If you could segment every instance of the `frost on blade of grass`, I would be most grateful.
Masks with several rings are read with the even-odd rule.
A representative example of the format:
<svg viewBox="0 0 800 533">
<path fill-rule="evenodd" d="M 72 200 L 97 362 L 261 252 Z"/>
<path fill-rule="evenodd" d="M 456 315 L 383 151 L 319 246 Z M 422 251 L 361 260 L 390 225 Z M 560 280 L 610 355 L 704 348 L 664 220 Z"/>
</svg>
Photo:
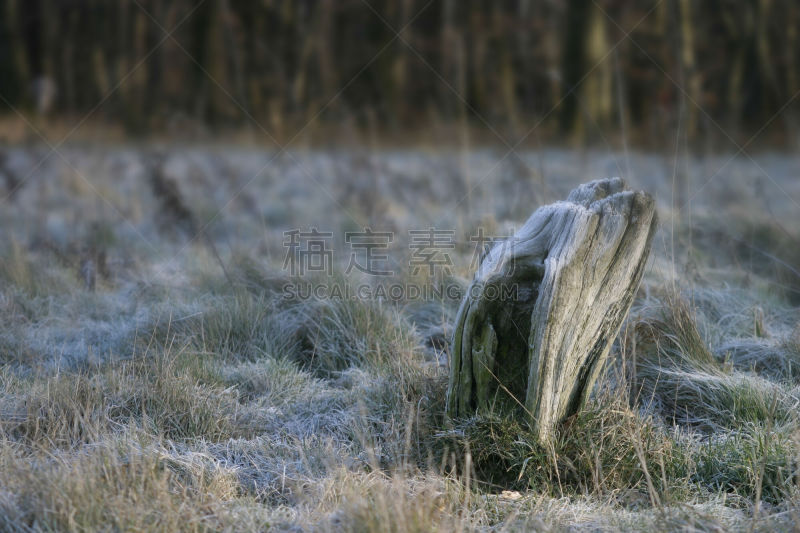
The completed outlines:
<svg viewBox="0 0 800 533">
<path fill-rule="evenodd" d="M 438 479 L 417 479 L 398 473 L 390 477 L 357 475 L 341 471 L 335 473 L 331 488 L 336 491 L 335 498 L 342 502 L 335 511 L 328 514 L 320 525 L 323 531 L 337 531 L 360 532 L 379 531 L 419 533 L 437 531 L 472 531 L 478 524 L 467 522 L 467 516 L 460 516 L 460 502 L 454 490 Z"/>
<path fill-rule="evenodd" d="M 148 359 L 141 358 L 105 364 L 91 372 L 66 372 L 20 377 L 7 370 L 2 373 L 2 391 L 0 397 L 3 412 L 2 431 L 5 438 L 35 447 L 70 447 L 95 441 L 130 424 L 173 439 L 201 438 L 215 440 L 227 438 L 237 433 L 236 419 L 238 407 L 237 397 L 234 391 L 200 383 L 175 366 L 175 359 L 169 354 L 160 354 Z"/>
<path fill-rule="evenodd" d="M 16 288 L 29 298 L 46 297 L 71 291 L 77 287 L 77 279 L 74 272 L 70 273 L 53 262 L 47 254 L 39 254 L 35 256 L 13 239 L 10 244 L 1 243 L 0 262 L 0 282 L 3 286 Z"/>
<path fill-rule="evenodd" d="M 246 362 L 222 369 L 222 376 L 225 382 L 236 387 L 243 401 L 251 401 L 259 398 L 268 406 L 287 407 L 291 408 L 293 404 L 315 400 L 324 386 L 321 382 L 297 367 L 296 363 L 286 358 L 276 358 L 266 357 L 253 362 Z"/>
<path fill-rule="evenodd" d="M 30 290 L 14 284 L 4 284 L 0 278 L 0 364 L 10 364 L 22 370 L 41 369 L 57 369 L 78 370 L 93 365 L 114 353 L 124 352 L 137 329 L 149 312 L 146 305 L 132 305 L 129 290 L 90 292 L 77 289 L 73 272 L 67 273 L 59 267 L 53 267 L 56 277 L 48 282 L 38 279 L 44 267 L 37 262 L 29 275 L 37 279 Z M 47 283 L 56 284 L 57 288 L 48 286 Z"/>
<path fill-rule="evenodd" d="M 687 304 L 680 300 L 668 300 L 663 305 L 657 318 L 643 320 L 635 326 L 635 375 L 632 392 L 634 399 L 654 408 L 673 422 L 712 431 L 721 428 L 737 428 L 748 424 L 785 423 L 795 420 L 798 400 L 791 392 L 781 385 L 759 377 L 740 373 L 716 360 L 698 331 L 695 319 Z"/>
<path fill-rule="evenodd" d="M 413 364 L 419 356 L 418 350 L 420 343 L 414 330 L 398 312 L 389 305 L 378 302 L 351 300 L 337 300 L 313 301 L 305 303 L 301 311 L 303 318 L 301 331 L 302 345 L 301 363 L 323 376 L 329 376 L 336 372 L 355 367 L 381 371 L 395 366 Z"/>
<path fill-rule="evenodd" d="M 751 276 L 741 274 L 732 278 L 723 286 L 712 286 L 693 289 L 691 293 L 682 295 L 683 299 L 691 302 L 693 314 L 697 327 L 701 334 L 712 347 L 738 340 L 754 340 L 765 342 L 787 337 L 796 325 L 800 316 L 794 308 L 787 304 L 781 296 L 768 288 L 756 286 L 745 289 L 727 286 L 729 282 L 741 287 L 756 283 Z"/>
<path fill-rule="evenodd" d="M 458 307 L 458 303 L 453 305 L 450 301 L 434 302 L 412 302 L 404 307 L 403 312 L 414 325 L 426 347 L 436 355 L 443 366 L 447 363 L 447 356 L 452 330 Z"/>
<path fill-rule="evenodd" d="M 547 494 L 613 494 L 632 490 L 640 492 L 646 501 L 649 496 L 658 502 L 667 494 L 684 489 L 688 474 L 688 451 L 675 435 L 632 410 L 618 397 L 605 396 L 595 400 L 583 411 L 569 419 L 560 429 L 551 447 L 540 446 L 530 428 L 516 418 L 501 418 L 491 415 L 482 415 L 458 422 L 453 430 L 440 434 L 445 450 L 469 452 L 479 482 L 498 488 L 543 492 Z"/>
<path fill-rule="evenodd" d="M 795 491 L 798 472 L 798 450 L 796 440 L 785 430 L 774 431 L 756 426 L 751 426 L 739 431 L 717 436 L 699 444 L 695 452 L 693 480 L 709 491 L 730 493 L 740 497 L 747 501 L 756 497 L 758 490 L 763 500 L 772 504 L 779 504 Z"/>
<path fill-rule="evenodd" d="M 442 453 L 464 458 L 468 453 L 474 469 L 476 486 L 485 491 L 528 490 L 553 496 L 589 494 L 599 497 L 611 497 L 621 505 L 662 507 L 694 498 L 705 499 L 714 494 L 723 495 L 730 500 L 729 505 L 741 506 L 758 496 L 776 506 L 795 493 L 798 470 L 798 445 L 787 429 L 776 430 L 751 424 L 734 432 L 720 432 L 709 438 L 701 438 L 695 434 L 671 430 L 625 406 L 619 399 L 604 398 L 566 422 L 551 449 L 539 447 L 528 428 L 514 419 L 483 415 L 458 422 L 453 430 L 438 435 Z M 456 462 L 453 466 L 458 472 L 464 465 Z"/>
<path fill-rule="evenodd" d="M 727 265 L 740 265 L 749 272 L 773 282 L 774 287 L 793 305 L 800 304 L 800 234 L 797 234 L 797 228 L 790 225 L 784 225 L 773 217 L 769 218 L 750 210 L 739 217 L 726 217 L 724 227 L 719 219 L 704 217 L 691 226 L 692 239 L 698 243 L 698 254 L 707 255 L 706 260 L 713 266 L 722 261 Z"/>
<path fill-rule="evenodd" d="M 448 345 L 458 300 L 388 302 L 282 299 L 285 229 L 296 227 L 363 229 L 336 210 L 291 157 L 281 156 L 208 229 L 231 276 L 226 279 L 213 253 L 192 243 L 183 251 L 156 228 L 158 206 L 144 180 L 141 152 L 131 148 L 92 151 L 64 146 L 65 153 L 113 200 L 126 217 L 107 219 L 116 241 L 107 246 L 110 275 L 93 293 L 84 290 L 76 269 L 57 255 L 82 239 L 81 222 L 103 215 L 89 190 L 66 187 L 26 187 L 1 214 L 7 237 L 0 244 L 0 531 L 96 531 L 432 530 L 529 531 L 708 530 L 719 531 L 791 531 L 800 518 L 796 397 L 800 397 L 800 317 L 791 297 L 792 272 L 751 247 L 757 247 L 793 266 L 796 250 L 742 214 L 722 209 L 714 222 L 693 218 L 694 234 L 677 232 L 675 258 L 657 246 L 612 370 L 626 370 L 595 393 L 586 410 L 560 427 L 553 449 L 538 449 L 518 421 L 483 416 L 451 423 L 443 418 Z M 386 216 L 396 232 L 391 261 L 407 263 L 406 232 L 429 217 L 460 233 L 483 225 L 487 234 L 504 235 L 531 201 L 522 195 L 509 204 L 508 190 L 526 191 L 510 172 L 476 212 L 466 215 L 446 208 L 461 180 L 456 171 L 460 153 L 398 150 L 371 154 L 381 171 L 361 173 L 380 181 L 375 192 L 391 195 Z M 186 148 L 170 155 L 170 171 L 192 210 L 206 220 L 272 157 L 261 150 Z M 580 164 L 572 151 L 547 150 L 544 154 L 520 153 L 535 168 L 546 159 L 548 197 L 565 194 L 588 169 L 608 173 L 609 155 L 590 151 Z M 659 156 L 629 153 L 635 186 L 656 192 L 662 211 L 669 208 L 671 171 Z M 336 152 L 309 152 L 303 159 L 334 194 L 351 178 L 352 162 Z M 459 245 L 452 251 L 455 274 L 469 277 L 472 249 Z M 754 200 L 722 181 L 735 209 L 751 211 Z M 665 295 L 672 281 L 687 303 L 686 313 L 674 313 Z M 474 169 L 488 172 L 496 160 L 477 150 L 467 156 Z M 58 183 L 63 166 L 47 161 L 40 168 L 48 184 Z M 745 244 L 723 237 L 718 228 L 744 236 Z M 424 283 L 428 280 L 401 273 L 400 282 Z M 326 283 L 332 280 L 306 276 L 301 282 Z M 797 207 L 779 213 L 787 222 Z M 691 203 L 711 201 L 705 193 Z"/>
<path fill-rule="evenodd" d="M 739 529 L 745 516 L 742 510 L 728 508 L 724 498 L 713 498 L 701 503 L 692 501 L 654 508 L 632 508 L 615 501 L 583 494 L 553 497 L 532 492 L 504 493 L 495 487 L 483 491 L 461 479 L 428 475 L 416 475 L 400 471 L 384 476 L 339 470 L 317 482 L 313 492 L 322 496 L 312 499 L 309 494 L 306 517 L 318 519 L 310 523 L 300 522 L 312 529 L 327 531 L 495 531 L 653 531 L 685 530 L 734 531 Z M 784 519 L 783 527 L 790 523 Z"/>
<path fill-rule="evenodd" d="M 356 445 L 361 459 L 367 461 L 371 458 L 382 468 L 396 467 L 400 465 L 413 464 L 422 467 L 431 459 L 434 436 L 445 423 L 443 411 L 446 387 L 446 376 L 437 372 L 432 372 L 428 369 L 408 369 L 401 373 L 371 376 L 360 370 L 351 370 L 344 373 L 348 380 L 357 379 L 350 392 L 353 402 L 347 435 Z"/>
<path fill-rule="evenodd" d="M 157 446 L 140 447 L 132 442 L 118 442 L 110 441 L 75 455 L 60 454 L 43 461 L 19 455 L 6 446 L 0 449 L 0 529 L 11 531 L 27 531 L 24 525 L 32 525 L 31 530 L 58 531 L 89 531 L 103 529 L 118 531 L 182 531 L 246 529 L 257 530 L 269 527 L 270 518 L 268 510 L 260 510 L 254 501 L 241 498 L 239 483 L 235 471 L 198 454 L 182 454 Z"/>
<path fill-rule="evenodd" d="M 800 344 L 791 338 L 781 340 L 743 339 L 735 339 L 724 343 L 716 349 L 718 357 L 733 365 L 737 370 L 744 372 L 752 372 L 775 382 L 794 384 L 800 383 Z"/>
<path fill-rule="evenodd" d="M 203 298 L 191 305 L 167 309 L 161 316 L 156 325 L 156 340 L 163 346 L 171 345 L 184 346 L 197 353 L 204 354 L 221 361 L 253 361 L 265 356 L 276 357 L 291 357 L 296 350 L 298 342 L 296 332 L 299 323 L 291 309 L 283 309 L 277 306 L 275 300 L 261 295 L 254 295 L 244 291 L 236 292 Z"/>
</svg>

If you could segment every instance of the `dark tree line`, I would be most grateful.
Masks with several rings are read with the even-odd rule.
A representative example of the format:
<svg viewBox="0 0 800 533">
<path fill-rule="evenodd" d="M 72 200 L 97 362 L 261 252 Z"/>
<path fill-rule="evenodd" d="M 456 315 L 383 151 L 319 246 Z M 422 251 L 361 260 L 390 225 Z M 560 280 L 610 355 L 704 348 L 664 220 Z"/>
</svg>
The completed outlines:
<svg viewBox="0 0 800 533">
<path fill-rule="evenodd" d="M 659 139 L 681 119 L 688 137 L 719 133 L 715 124 L 745 139 L 780 111 L 772 130 L 784 135 L 795 135 L 796 106 L 783 107 L 800 89 L 798 47 L 800 8 L 794 0 L 673 0 L 632 2 L 620 0 L 506 0 L 204 0 L 111 0 L 3 0 L 0 16 L 0 94 L 7 103 L 31 112 L 77 117 L 90 111 L 113 90 L 94 116 L 120 122 L 131 132 L 148 132 L 181 117 L 215 126 L 235 126 L 249 121 L 248 115 L 284 139 L 314 117 L 327 124 L 349 123 L 401 131 L 435 122 L 483 125 L 484 120 L 515 140 L 540 120 L 551 131 L 591 137 L 599 132 L 625 129 L 643 139 Z"/>
</svg>

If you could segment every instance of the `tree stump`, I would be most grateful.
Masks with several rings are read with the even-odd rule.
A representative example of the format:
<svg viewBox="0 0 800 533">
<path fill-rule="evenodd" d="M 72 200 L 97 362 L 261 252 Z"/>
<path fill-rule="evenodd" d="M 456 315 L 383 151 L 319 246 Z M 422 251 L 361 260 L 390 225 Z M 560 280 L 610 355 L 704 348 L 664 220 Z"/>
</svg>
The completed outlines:
<svg viewBox="0 0 800 533">
<path fill-rule="evenodd" d="M 630 307 L 642 277 L 656 225 L 654 202 L 649 193 L 627 191 L 620 177 L 583 184 L 571 192 L 566 201 L 538 208 L 515 235 L 495 246 L 482 261 L 458 312 L 453 340 L 446 410 L 451 418 L 471 416 L 477 412 L 524 412 L 540 442 L 548 444 L 558 423 L 578 411 L 588 397 L 611 346 Z"/>
</svg>

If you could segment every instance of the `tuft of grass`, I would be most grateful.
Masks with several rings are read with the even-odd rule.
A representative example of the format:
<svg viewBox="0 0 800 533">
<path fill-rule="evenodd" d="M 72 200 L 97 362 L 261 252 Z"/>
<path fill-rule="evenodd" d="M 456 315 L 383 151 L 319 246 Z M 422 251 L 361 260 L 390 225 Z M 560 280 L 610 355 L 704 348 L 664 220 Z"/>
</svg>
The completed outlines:
<svg viewBox="0 0 800 533">
<path fill-rule="evenodd" d="M 264 515 L 260 517 L 254 504 L 245 512 L 238 513 L 231 504 L 238 499 L 239 506 L 246 504 L 234 471 L 198 454 L 179 454 L 159 446 L 142 447 L 131 442 L 112 442 L 90 448 L 75 456 L 54 456 L 42 462 L 16 453 L 7 446 L 0 447 L 0 529 L 7 531 L 59 531 L 72 532 L 101 530 L 122 531 L 200 531 L 242 529 L 265 529 L 270 526 Z"/>
<path fill-rule="evenodd" d="M 550 448 L 541 447 L 535 436 L 519 417 L 501 418 L 494 415 L 481 415 L 458 423 L 453 431 L 440 435 L 450 439 L 447 445 L 470 453 L 477 479 L 489 488 L 500 489 L 531 490 L 553 495 L 594 493 L 598 495 L 637 491 L 657 502 L 680 488 L 688 478 L 688 452 L 676 438 L 649 418 L 643 417 L 623 404 L 621 400 L 607 397 L 601 402 L 595 402 L 566 422 Z"/>
<path fill-rule="evenodd" d="M 174 310 L 168 318 L 161 318 L 156 325 L 156 338 L 161 346 L 177 345 L 184 346 L 194 353 L 205 354 L 222 361 L 254 361 L 265 356 L 278 357 L 292 356 L 298 348 L 298 338 L 296 332 L 298 321 L 291 309 L 281 309 L 274 299 L 237 290 L 233 293 L 202 300 L 200 309 L 183 309 L 184 317 L 175 317 Z"/>
<path fill-rule="evenodd" d="M 785 423 L 794 419 L 797 399 L 782 386 L 762 378 L 737 372 L 716 360 L 700 334 L 692 312 L 686 303 L 678 299 L 668 299 L 663 302 L 659 317 L 640 321 L 635 327 L 635 367 L 632 392 L 633 399 L 653 407 L 673 423 L 682 424 L 709 431 L 740 428 L 749 424 Z"/>
<path fill-rule="evenodd" d="M 751 426 L 741 431 L 720 435 L 699 444 L 693 458 L 694 473 L 691 480 L 710 491 L 732 494 L 751 502 L 760 495 L 761 499 L 772 504 L 778 504 L 786 499 L 795 487 L 798 473 L 797 444 L 790 434 L 783 430 L 776 431 L 758 426 Z"/>
<path fill-rule="evenodd" d="M 10 288 L 18 290 L 28 298 L 46 297 L 67 292 L 76 286 L 76 278 L 57 266 L 50 264 L 47 257 L 41 256 L 34 257 L 28 250 L 24 248 L 16 241 L 12 240 L 5 250 L 0 253 L 0 283 Z"/>
<path fill-rule="evenodd" d="M 363 368 L 385 373 L 393 367 L 413 364 L 419 357 L 420 342 L 413 327 L 391 306 L 378 302 L 342 299 L 314 301 L 304 303 L 301 311 L 303 320 L 300 332 L 302 344 L 301 363 L 323 376 L 329 376 L 349 368 Z"/>
<path fill-rule="evenodd" d="M 286 358 L 264 358 L 254 362 L 244 362 L 233 367 L 222 370 L 223 379 L 228 384 L 236 387 L 242 401 L 250 401 L 261 398 L 267 406 L 287 406 L 300 401 L 307 401 L 312 398 L 322 389 L 323 385 L 311 375 L 298 368 L 294 362 Z"/>
<path fill-rule="evenodd" d="M 784 226 L 774 218 L 752 217 L 752 214 L 741 219 L 725 220 L 727 226 L 721 227 L 718 220 L 704 220 L 691 228 L 692 238 L 701 245 L 698 249 L 706 249 L 710 251 L 709 263 L 718 263 L 721 257 L 725 263 L 738 265 L 744 270 L 774 281 L 776 286 L 781 289 L 788 301 L 794 305 L 800 304 L 800 272 L 797 267 L 800 263 L 800 237 L 793 226 Z"/>
<path fill-rule="evenodd" d="M 229 268 L 231 277 L 240 286 L 251 293 L 257 295 L 277 295 L 281 293 L 283 286 L 291 280 L 283 272 L 272 270 L 264 267 L 261 261 L 257 261 L 247 253 L 234 252 L 229 261 Z M 227 279 L 216 278 L 218 281 L 228 283 Z"/>
<path fill-rule="evenodd" d="M 10 324 L 6 323 L 2 330 L 0 330 L 0 365 L 11 365 L 24 367 L 33 365 L 38 360 L 42 359 L 41 355 L 32 350 L 25 341 L 23 327 L 15 324 Z"/>
<path fill-rule="evenodd" d="M 6 439 L 32 446 L 53 447 L 67 447 L 96 441 L 109 430 L 109 403 L 104 385 L 99 377 L 82 374 L 61 374 L 47 378 L 19 378 L 6 370 L 2 375 L 3 409 L 2 433 Z"/>
<path fill-rule="evenodd" d="M 780 383 L 795 384 L 800 383 L 800 344 L 790 337 L 776 342 L 757 340 L 736 340 L 723 344 L 717 351 L 739 371 L 746 372 L 753 372 L 769 380 Z"/>
<path fill-rule="evenodd" d="M 366 451 L 378 461 L 375 467 L 380 469 L 405 465 L 415 465 L 423 469 L 431 458 L 437 435 L 445 424 L 444 411 L 446 388 L 446 376 L 432 370 L 428 369 L 408 369 L 402 373 L 372 376 L 358 369 L 343 372 L 343 378 L 361 381 L 352 391 L 357 397 L 356 411 L 353 415 L 349 436 L 361 449 Z"/>
<path fill-rule="evenodd" d="M 479 489 L 485 493 L 503 490 L 533 491 L 550 496 L 586 495 L 613 499 L 628 506 L 639 499 L 655 508 L 693 499 L 703 499 L 712 494 L 723 494 L 733 502 L 751 502 L 758 498 L 774 506 L 785 501 L 795 492 L 798 473 L 797 444 L 788 430 L 751 425 L 741 431 L 720 433 L 711 438 L 698 439 L 694 436 L 669 431 L 655 421 L 610 400 L 593 404 L 562 426 L 552 448 L 546 449 L 537 444 L 530 430 L 515 418 L 502 418 L 492 415 L 482 415 L 458 422 L 453 430 L 439 434 L 446 453 L 457 453 L 456 457 L 469 457 Z"/>
<path fill-rule="evenodd" d="M 377 532 L 398 533 L 402 532 L 469 531 L 475 529 L 474 524 L 467 524 L 465 518 L 460 515 L 459 501 L 441 480 L 417 479 L 401 473 L 396 473 L 390 477 L 338 475 L 344 479 L 344 489 L 340 489 L 338 497 L 342 502 L 338 510 L 330 514 L 321 525 L 323 531 L 343 531 L 356 533 Z"/>
<path fill-rule="evenodd" d="M 135 360 L 109 376 L 113 383 L 115 377 L 122 378 L 117 386 L 122 395 L 122 417 L 130 417 L 152 427 L 153 432 L 178 440 L 201 438 L 214 441 L 227 439 L 240 433 L 236 423 L 239 401 L 235 389 L 200 383 L 189 374 L 181 371 L 169 353 L 150 361 L 143 359 Z"/>
<path fill-rule="evenodd" d="M 49 448 L 68 448 L 97 441 L 105 435 L 118 432 L 131 425 L 177 440 L 200 438 L 211 440 L 226 439 L 239 433 L 236 423 L 238 400 L 235 390 L 198 383 L 192 376 L 176 368 L 174 356 L 163 354 L 150 359 L 142 358 L 105 365 L 92 372 L 60 372 L 56 374 L 19 377 L 7 370 L 0 374 L 2 407 L 5 411 L 1 428 L 6 438 L 29 446 Z"/>
</svg>

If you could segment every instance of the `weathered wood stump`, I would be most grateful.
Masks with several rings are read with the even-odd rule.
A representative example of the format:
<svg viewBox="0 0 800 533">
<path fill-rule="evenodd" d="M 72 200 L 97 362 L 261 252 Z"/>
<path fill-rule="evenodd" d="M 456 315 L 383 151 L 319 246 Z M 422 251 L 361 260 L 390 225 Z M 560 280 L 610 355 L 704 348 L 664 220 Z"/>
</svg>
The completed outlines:
<svg viewBox="0 0 800 533">
<path fill-rule="evenodd" d="M 644 270 L 656 224 L 654 201 L 648 193 L 627 191 L 622 179 L 614 178 L 586 183 L 573 190 L 565 201 L 538 208 L 515 235 L 496 245 L 481 262 L 457 315 L 452 348 L 446 411 L 450 417 L 466 417 L 482 411 L 524 412 L 542 444 L 550 441 L 556 424 L 577 411 L 587 399 L 612 344 L 631 305 Z"/>
</svg>

